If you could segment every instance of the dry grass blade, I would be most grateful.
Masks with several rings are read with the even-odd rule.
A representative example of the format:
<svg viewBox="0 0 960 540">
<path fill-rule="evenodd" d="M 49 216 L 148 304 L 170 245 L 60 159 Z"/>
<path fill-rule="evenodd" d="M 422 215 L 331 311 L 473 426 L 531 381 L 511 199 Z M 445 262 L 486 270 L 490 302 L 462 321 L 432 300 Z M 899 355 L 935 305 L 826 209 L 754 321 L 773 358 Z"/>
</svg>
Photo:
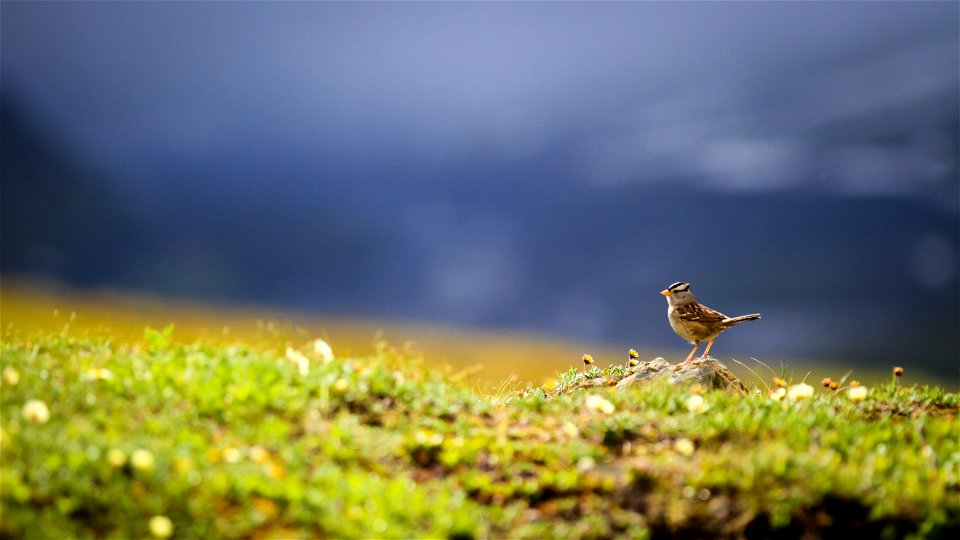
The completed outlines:
<svg viewBox="0 0 960 540">
<path fill-rule="evenodd" d="M 768 384 L 764 381 L 763 377 L 759 375 L 756 371 L 744 363 L 740 361 L 735 358 L 732 360 L 749 371 L 763 384 L 766 389 L 767 393 L 772 392 Z M 759 362 L 765 366 L 769 368 L 770 367 L 754 358 L 752 359 Z"/>
</svg>

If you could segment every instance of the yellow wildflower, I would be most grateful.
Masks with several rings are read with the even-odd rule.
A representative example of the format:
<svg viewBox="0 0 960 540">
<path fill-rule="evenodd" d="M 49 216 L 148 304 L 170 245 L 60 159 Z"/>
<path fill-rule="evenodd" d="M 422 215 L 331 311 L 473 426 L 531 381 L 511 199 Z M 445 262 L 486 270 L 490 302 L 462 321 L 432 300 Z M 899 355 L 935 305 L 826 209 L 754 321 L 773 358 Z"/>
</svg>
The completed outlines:
<svg viewBox="0 0 960 540">
<path fill-rule="evenodd" d="M 134 469 L 146 471 L 154 469 L 155 461 L 153 454 L 149 450 L 143 449 L 137 449 L 132 452 L 130 461 Z"/>
<path fill-rule="evenodd" d="M 126 454 L 122 450 L 115 448 L 111 448 L 107 453 L 106 459 L 108 464 L 113 467 L 116 468 L 122 467 L 126 461 Z"/>
<path fill-rule="evenodd" d="M 228 447 L 223 449 L 222 454 L 223 460 L 228 463 L 235 463 L 239 462 L 242 458 L 242 454 L 237 448 L 233 447 Z"/>
<path fill-rule="evenodd" d="M 18 371 L 14 368 L 8 366 L 3 369 L 3 379 L 6 384 L 13 386 L 17 385 L 20 379 L 20 375 Z"/>
<path fill-rule="evenodd" d="M 148 525 L 151 535 L 157 538 L 167 538 L 171 536 L 174 528 L 171 520 L 165 516 L 161 515 L 156 515 L 149 520 Z"/>
<path fill-rule="evenodd" d="M 334 382 L 333 387 L 334 392 L 341 394 L 345 393 L 350 387 L 349 381 L 343 378 L 339 378 Z"/>
<path fill-rule="evenodd" d="M 693 442 L 689 439 L 685 438 L 681 438 L 674 442 L 674 450 L 678 453 L 685 456 L 689 456 L 693 454 L 695 450 L 695 446 Z"/>
</svg>

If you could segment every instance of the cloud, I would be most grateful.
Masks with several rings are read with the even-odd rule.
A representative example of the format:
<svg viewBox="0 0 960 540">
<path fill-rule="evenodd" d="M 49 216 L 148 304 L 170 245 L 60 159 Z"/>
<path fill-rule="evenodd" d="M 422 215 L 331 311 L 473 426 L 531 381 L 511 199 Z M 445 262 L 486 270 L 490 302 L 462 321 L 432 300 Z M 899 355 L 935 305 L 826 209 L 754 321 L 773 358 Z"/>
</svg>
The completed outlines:
<svg viewBox="0 0 960 540">
<path fill-rule="evenodd" d="M 956 171 L 955 147 L 939 129 L 944 114 L 957 114 L 957 6 L 950 4 L 628 4 L 245 4 L 240 9 L 212 4 L 80 4 L 5 4 L 3 21 L 4 77 L 16 80 L 61 132 L 102 161 L 135 170 L 158 160 L 251 159 L 267 146 L 280 161 L 313 161 L 335 156 L 401 155 L 405 161 L 455 167 L 480 157 L 507 162 L 534 159 L 555 144 L 571 145 L 570 165 L 585 184 L 608 185 L 681 180 L 712 189 L 780 189 L 827 175 L 840 192 L 910 193 L 916 178 L 939 177 Z M 923 149 L 908 142 L 876 144 L 876 138 L 925 136 Z M 846 129 L 848 141 L 831 140 Z"/>
</svg>

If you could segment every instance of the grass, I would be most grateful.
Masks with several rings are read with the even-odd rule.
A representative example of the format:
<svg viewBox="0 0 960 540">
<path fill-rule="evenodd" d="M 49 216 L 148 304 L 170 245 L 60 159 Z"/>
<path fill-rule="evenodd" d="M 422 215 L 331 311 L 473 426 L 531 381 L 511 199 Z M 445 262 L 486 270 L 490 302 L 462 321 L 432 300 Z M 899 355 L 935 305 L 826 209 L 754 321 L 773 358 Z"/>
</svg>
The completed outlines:
<svg viewBox="0 0 960 540">
<path fill-rule="evenodd" d="M 589 381 L 614 380 L 628 372 L 627 366 L 565 370 L 550 386 L 519 388 L 505 382 L 496 395 L 482 395 L 380 340 L 368 354 L 328 356 L 308 339 L 292 344 L 288 335 L 273 342 L 179 341 L 175 328 L 147 329 L 136 340 L 67 328 L 58 332 L 24 332 L 8 325 L 3 333 L 0 408 L 0 536 L 5 538 L 418 537 L 478 538 L 609 537 L 813 537 L 855 534 L 876 537 L 954 538 L 960 530 L 959 396 L 937 387 L 901 385 L 898 380 L 869 388 L 861 401 L 819 386 L 806 399 L 771 397 L 772 378 L 751 381 L 746 395 L 663 385 L 631 387 L 619 392 L 607 385 L 585 387 Z"/>
<path fill-rule="evenodd" d="M 116 340 L 128 342 L 140 339 L 145 327 L 162 328 L 172 321 L 176 322 L 175 343 L 191 343 L 197 340 L 223 345 L 240 341 L 254 347 L 275 345 L 281 342 L 304 342 L 313 337 L 323 338 L 341 355 L 362 356 L 372 354 L 374 340 L 385 339 L 401 348 L 407 356 L 426 357 L 438 369 L 449 367 L 449 375 L 484 392 L 493 392 L 506 378 L 524 385 L 540 385 L 589 349 L 601 358 L 621 358 L 624 351 L 613 347 L 521 332 L 476 332 L 408 322 L 365 320 L 267 309 L 261 306 L 243 306 L 154 297 L 141 293 L 104 289 L 87 291 L 69 288 L 57 283 L 1 276 L 0 310 L 3 325 L 13 325 L 23 333 L 56 332 L 68 324 L 73 331 L 107 334 Z M 654 351 L 641 351 L 653 358 Z"/>
</svg>

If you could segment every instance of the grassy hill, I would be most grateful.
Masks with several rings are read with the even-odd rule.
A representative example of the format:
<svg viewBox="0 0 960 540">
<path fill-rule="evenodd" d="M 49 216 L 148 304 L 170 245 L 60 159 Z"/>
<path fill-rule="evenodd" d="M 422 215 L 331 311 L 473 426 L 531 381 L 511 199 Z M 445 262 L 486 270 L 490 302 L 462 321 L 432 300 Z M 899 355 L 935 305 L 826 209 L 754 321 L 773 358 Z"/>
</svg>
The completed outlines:
<svg viewBox="0 0 960 540">
<path fill-rule="evenodd" d="M 3 277 L 0 298 L 0 317 L 3 326 L 10 325 L 25 333 L 56 332 L 68 325 L 74 331 L 105 335 L 122 342 L 141 339 L 145 327 L 161 328 L 176 321 L 175 343 L 190 343 L 197 340 L 226 345 L 239 341 L 255 347 L 276 347 L 303 342 L 312 337 L 324 338 L 342 356 L 365 356 L 373 353 L 376 340 L 386 339 L 412 357 L 424 357 L 434 368 L 447 370 L 450 376 L 463 381 L 483 392 L 495 391 L 506 378 L 514 385 L 538 385 L 546 382 L 578 360 L 584 352 L 590 352 L 599 359 L 623 359 L 627 347 L 641 348 L 639 344 L 619 348 L 520 332 L 484 332 L 399 321 L 382 321 L 301 313 L 254 306 L 232 305 L 173 299 L 110 289 L 88 290 L 69 288 L 57 283 Z M 685 355 L 688 349 L 676 350 L 676 356 Z M 641 351 L 651 358 L 657 354 L 653 351 Z"/>
<path fill-rule="evenodd" d="M 846 389 L 804 388 L 785 397 L 772 394 L 773 376 L 758 375 L 745 395 L 660 384 L 623 389 L 585 384 L 624 373 L 626 366 L 564 372 L 554 385 L 482 395 L 382 341 L 367 355 L 331 354 L 306 336 L 289 348 L 291 335 L 255 344 L 204 339 L 181 342 L 172 327 L 127 339 L 65 327 L 61 332 L 27 332 L 5 323 L 2 348 L 2 393 L 0 397 L 0 448 L 2 455 L 0 534 L 3 538 L 164 537 L 192 538 L 447 537 L 810 537 L 856 534 L 877 537 L 955 538 L 960 530 L 959 397 L 940 388 L 887 383 L 852 399 Z"/>
</svg>

